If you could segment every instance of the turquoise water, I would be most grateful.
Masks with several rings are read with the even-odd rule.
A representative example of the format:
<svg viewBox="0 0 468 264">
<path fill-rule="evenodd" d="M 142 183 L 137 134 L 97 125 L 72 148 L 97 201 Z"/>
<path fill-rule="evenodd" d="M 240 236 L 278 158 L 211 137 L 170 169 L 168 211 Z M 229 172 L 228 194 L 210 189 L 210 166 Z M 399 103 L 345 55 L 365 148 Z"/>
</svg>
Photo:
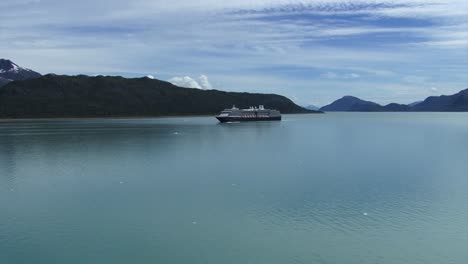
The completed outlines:
<svg viewBox="0 0 468 264">
<path fill-rule="evenodd" d="M 110 119 L 0 121 L 0 264 L 38 263 L 257 263 L 273 264 L 296 263 L 425 263 L 468 263 L 468 114 L 452 113 L 332 113 L 323 115 L 286 115 L 283 122 L 218 124 L 214 118 Z"/>
</svg>

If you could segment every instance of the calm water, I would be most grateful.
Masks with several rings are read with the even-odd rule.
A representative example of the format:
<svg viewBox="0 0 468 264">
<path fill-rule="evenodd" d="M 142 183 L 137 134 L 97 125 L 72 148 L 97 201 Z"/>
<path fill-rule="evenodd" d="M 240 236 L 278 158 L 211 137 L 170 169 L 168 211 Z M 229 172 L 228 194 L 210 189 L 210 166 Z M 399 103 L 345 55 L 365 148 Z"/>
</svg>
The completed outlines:
<svg viewBox="0 0 468 264">
<path fill-rule="evenodd" d="M 0 264 L 58 263 L 178 263 L 278 264 L 293 263 L 406 263 L 417 264 L 468 263 L 468 114 L 446 113 L 338 113 L 322 115 L 288 115 L 283 122 L 220 124 L 213 118 L 119 119 L 0 121 Z"/>
</svg>

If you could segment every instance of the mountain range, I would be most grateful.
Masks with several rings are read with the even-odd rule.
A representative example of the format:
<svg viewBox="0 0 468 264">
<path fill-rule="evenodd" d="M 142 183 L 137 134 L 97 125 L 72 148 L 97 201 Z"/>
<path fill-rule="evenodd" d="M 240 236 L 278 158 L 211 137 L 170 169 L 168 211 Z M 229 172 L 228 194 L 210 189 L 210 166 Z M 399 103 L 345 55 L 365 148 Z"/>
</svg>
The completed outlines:
<svg viewBox="0 0 468 264">
<path fill-rule="evenodd" d="M 274 94 L 263 94 L 228 92 L 213 90 L 203 90 L 192 88 L 183 88 L 175 86 L 171 83 L 145 77 L 132 79 L 120 77 L 100 76 L 92 77 L 83 75 L 71 76 L 49 74 L 38 78 L 20 81 L 13 81 L 0 88 L 0 118 L 75 117 L 113 117 L 191 115 L 209 115 L 218 113 L 225 108 L 229 108 L 233 105 L 242 108 L 261 104 L 268 108 L 276 109 L 284 113 L 320 113 L 305 109 L 295 104 L 286 97 Z"/>
<path fill-rule="evenodd" d="M 21 67 L 9 60 L 0 59 L 0 118 L 72 117 L 141 116 L 195 115 L 214 114 L 227 107 L 235 105 L 244 109 L 254 105 L 264 105 L 268 108 L 276 109 L 284 113 L 317 113 L 332 111 L 376 112 L 427 111 L 468 111 L 468 89 L 463 90 L 456 94 L 445 96 L 435 96 L 407 105 L 392 103 L 384 106 L 352 96 L 346 96 L 318 110 L 315 106 L 301 107 L 284 96 L 273 94 L 227 92 L 215 90 L 204 90 L 178 87 L 168 82 L 145 77 L 132 79 L 115 76 L 98 76 L 92 77 L 83 75 L 71 76 L 50 74 L 43 76 L 37 72 Z"/>
<path fill-rule="evenodd" d="M 286 97 L 274 94 L 262 94 L 227 92 L 215 90 L 204 90 L 179 87 L 167 82 L 147 77 L 130 79 L 117 76 L 98 76 L 92 77 L 84 75 L 72 76 L 49 74 L 44 76 L 31 70 L 21 67 L 9 60 L 0 59 L 0 86 L 0 118 L 70 117 L 106 117 L 155 116 L 216 114 L 223 109 L 235 105 L 241 108 L 246 108 L 256 105 L 263 105 L 268 108 L 276 109 L 284 113 L 322 113 L 318 111 L 308 110 L 297 105 Z"/>
<path fill-rule="evenodd" d="M 350 96 L 345 96 L 324 107 L 320 108 L 321 111 L 328 112 L 338 111 L 347 112 L 410 112 L 408 111 L 421 112 L 464 112 L 468 111 L 468 88 L 452 95 L 433 96 L 429 97 L 423 101 L 418 101 L 407 105 L 394 103 L 383 106 L 379 104 L 370 101 L 366 101 L 356 97 Z"/>
</svg>

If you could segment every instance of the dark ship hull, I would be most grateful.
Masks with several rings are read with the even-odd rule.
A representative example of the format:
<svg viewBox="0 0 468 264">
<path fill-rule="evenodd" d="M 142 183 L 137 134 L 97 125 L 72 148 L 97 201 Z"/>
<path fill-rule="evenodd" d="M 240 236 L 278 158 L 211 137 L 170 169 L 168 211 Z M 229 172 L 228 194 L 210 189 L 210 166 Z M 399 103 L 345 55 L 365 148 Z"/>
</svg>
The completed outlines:
<svg viewBox="0 0 468 264">
<path fill-rule="evenodd" d="M 265 117 L 222 117 L 218 116 L 216 117 L 221 123 L 232 122 L 238 122 L 257 121 L 281 121 L 281 116 Z"/>
</svg>

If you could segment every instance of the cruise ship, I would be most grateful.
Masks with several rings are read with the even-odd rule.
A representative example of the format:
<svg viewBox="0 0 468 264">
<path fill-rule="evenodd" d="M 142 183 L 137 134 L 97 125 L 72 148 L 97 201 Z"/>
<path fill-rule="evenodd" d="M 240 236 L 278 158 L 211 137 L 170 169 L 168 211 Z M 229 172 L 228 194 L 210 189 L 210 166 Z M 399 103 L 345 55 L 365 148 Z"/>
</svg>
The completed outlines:
<svg viewBox="0 0 468 264">
<path fill-rule="evenodd" d="M 223 110 L 216 118 L 222 123 L 227 122 L 253 121 L 277 121 L 281 120 L 281 113 L 276 110 L 265 109 L 263 105 L 258 106 L 260 107 L 251 107 L 248 109 L 240 109 L 233 106 L 232 108 Z"/>
</svg>

